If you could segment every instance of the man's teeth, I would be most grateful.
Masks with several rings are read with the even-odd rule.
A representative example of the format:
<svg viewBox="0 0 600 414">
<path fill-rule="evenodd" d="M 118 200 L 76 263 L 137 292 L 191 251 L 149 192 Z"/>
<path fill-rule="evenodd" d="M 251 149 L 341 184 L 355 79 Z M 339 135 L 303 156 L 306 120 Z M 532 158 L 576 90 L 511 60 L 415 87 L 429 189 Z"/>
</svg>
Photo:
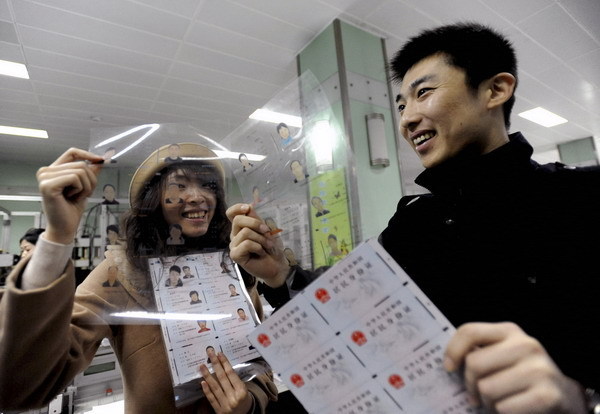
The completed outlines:
<svg viewBox="0 0 600 414">
<path fill-rule="evenodd" d="M 413 139 L 413 143 L 416 145 L 418 145 L 434 136 L 435 135 L 431 133 L 427 133 L 422 135 L 421 135 Z"/>
<path fill-rule="evenodd" d="M 206 214 L 206 212 L 204 211 L 202 212 L 193 212 L 185 213 L 184 216 L 188 218 L 194 219 L 199 218 L 204 218 Z"/>
</svg>

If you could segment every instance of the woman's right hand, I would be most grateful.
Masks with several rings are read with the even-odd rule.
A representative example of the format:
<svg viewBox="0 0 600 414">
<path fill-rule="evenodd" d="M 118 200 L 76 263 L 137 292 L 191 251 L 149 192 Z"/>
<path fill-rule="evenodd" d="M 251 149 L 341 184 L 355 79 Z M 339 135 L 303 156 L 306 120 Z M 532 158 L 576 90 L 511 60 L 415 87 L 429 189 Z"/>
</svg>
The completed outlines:
<svg viewBox="0 0 600 414">
<path fill-rule="evenodd" d="M 70 148 L 49 166 L 40 168 L 36 175 L 42 199 L 43 207 L 47 223 L 44 239 L 63 244 L 70 244 L 74 238 L 82 215 L 84 211 L 87 199 L 93 192 L 96 186 L 98 175 L 102 167 L 100 163 L 103 158 L 90 152 L 75 148 Z"/>
<path fill-rule="evenodd" d="M 269 286 L 274 288 L 283 285 L 290 271 L 289 265 L 283 254 L 283 247 L 279 235 L 272 235 L 269 228 L 249 204 L 236 204 L 227 209 L 227 216 L 232 223 L 230 250 L 230 257 L 252 275 L 261 279 Z"/>
</svg>

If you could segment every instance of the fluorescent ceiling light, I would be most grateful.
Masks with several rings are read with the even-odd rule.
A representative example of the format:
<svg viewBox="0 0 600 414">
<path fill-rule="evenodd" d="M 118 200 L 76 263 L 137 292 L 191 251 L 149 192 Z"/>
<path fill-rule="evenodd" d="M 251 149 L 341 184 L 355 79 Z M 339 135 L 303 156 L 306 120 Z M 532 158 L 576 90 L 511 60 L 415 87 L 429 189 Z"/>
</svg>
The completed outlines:
<svg viewBox="0 0 600 414">
<path fill-rule="evenodd" d="M 546 127 L 551 127 L 562 124 L 568 122 L 568 120 L 557 115 L 541 107 L 539 107 L 517 114 L 521 117 Z"/>
<path fill-rule="evenodd" d="M 302 118 L 300 117 L 272 111 L 264 109 L 257 109 L 248 117 L 251 119 L 260 120 L 277 124 L 284 123 L 290 126 L 298 127 L 302 127 Z"/>
<path fill-rule="evenodd" d="M 239 160 L 239 156 L 242 154 L 245 154 L 248 160 L 253 161 L 259 162 L 264 160 L 267 156 L 262 155 L 247 153 L 233 152 L 229 151 L 213 150 L 214 153 L 221 159 L 232 159 Z"/>
<path fill-rule="evenodd" d="M 47 131 L 43 130 L 16 127 L 6 126 L 0 126 L 0 134 L 4 134 L 11 135 L 31 137 L 38 138 L 48 138 Z"/>
<path fill-rule="evenodd" d="M 127 152 L 139 144 L 156 131 L 160 126 L 160 124 L 146 124 L 144 125 L 136 126 L 124 132 L 109 138 L 97 144 L 94 148 L 98 148 L 118 140 L 142 129 L 148 128 L 148 131 L 142 136 L 134 142 L 122 150 L 111 157 L 111 160 L 115 160 L 119 157 Z"/>
<path fill-rule="evenodd" d="M 15 195 L 0 195 L 0 201 L 42 201 L 42 197 L 40 196 L 35 196 Z"/>
<path fill-rule="evenodd" d="M 0 74 L 3 75 L 11 76 L 20 78 L 29 79 L 28 71 L 25 65 L 20 63 L 12 62 L 10 61 L 0 60 Z"/>
</svg>

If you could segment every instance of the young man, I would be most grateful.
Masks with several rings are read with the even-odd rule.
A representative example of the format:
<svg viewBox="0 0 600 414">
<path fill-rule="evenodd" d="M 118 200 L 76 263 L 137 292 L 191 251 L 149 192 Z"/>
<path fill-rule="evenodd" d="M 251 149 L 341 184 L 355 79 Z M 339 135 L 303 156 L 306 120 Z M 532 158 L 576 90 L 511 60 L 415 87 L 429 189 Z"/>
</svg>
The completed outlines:
<svg viewBox="0 0 600 414">
<path fill-rule="evenodd" d="M 395 80 L 401 82 L 397 100 L 400 119 L 400 132 L 417 153 L 426 169 L 415 181 L 432 193 L 401 198 L 395 215 L 379 238 L 382 244 L 448 318 L 459 328 L 447 347 L 445 365 L 448 370 L 464 370 L 465 383 L 475 405 L 482 405 L 496 413 L 585 413 L 596 404 L 584 392 L 584 387 L 599 388 L 600 338 L 595 334 L 600 286 L 595 256 L 600 225 L 600 168 L 572 168 L 557 164 L 542 166 L 531 160 L 532 148 L 520 133 L 507 134 L 517 81 L 516 58 L 509 41 L 488 28 L 473 24 L 457 24 L 426 31 L 409 40 L 390 63 Z M 233 219 L 231 257 L 274 288 L 285 287 L 285 262 L 257 216 L 245 205 L 232 206 L 227 214 Z"/>
</svg>

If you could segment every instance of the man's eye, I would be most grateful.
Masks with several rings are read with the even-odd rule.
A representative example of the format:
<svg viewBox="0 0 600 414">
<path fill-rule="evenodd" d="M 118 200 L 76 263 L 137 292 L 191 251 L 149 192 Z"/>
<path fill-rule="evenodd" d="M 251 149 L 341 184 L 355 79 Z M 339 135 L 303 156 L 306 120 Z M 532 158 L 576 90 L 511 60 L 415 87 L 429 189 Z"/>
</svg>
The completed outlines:
<svg viewBox="0 0 600 414">
<path fill-rule="evenodd" d="M 432 89 L 430 88 L 421 88 L 417 93 L 417 97 L 420 97 L 425 93 L 430 90 Z"/>
<path fill-rule="evenodd" d="M 398 112 L 400 112 L 400 113 L 404 110 L 406 105 L 405 104 L 402 104 L 398 105 Z"/>
</svg>

